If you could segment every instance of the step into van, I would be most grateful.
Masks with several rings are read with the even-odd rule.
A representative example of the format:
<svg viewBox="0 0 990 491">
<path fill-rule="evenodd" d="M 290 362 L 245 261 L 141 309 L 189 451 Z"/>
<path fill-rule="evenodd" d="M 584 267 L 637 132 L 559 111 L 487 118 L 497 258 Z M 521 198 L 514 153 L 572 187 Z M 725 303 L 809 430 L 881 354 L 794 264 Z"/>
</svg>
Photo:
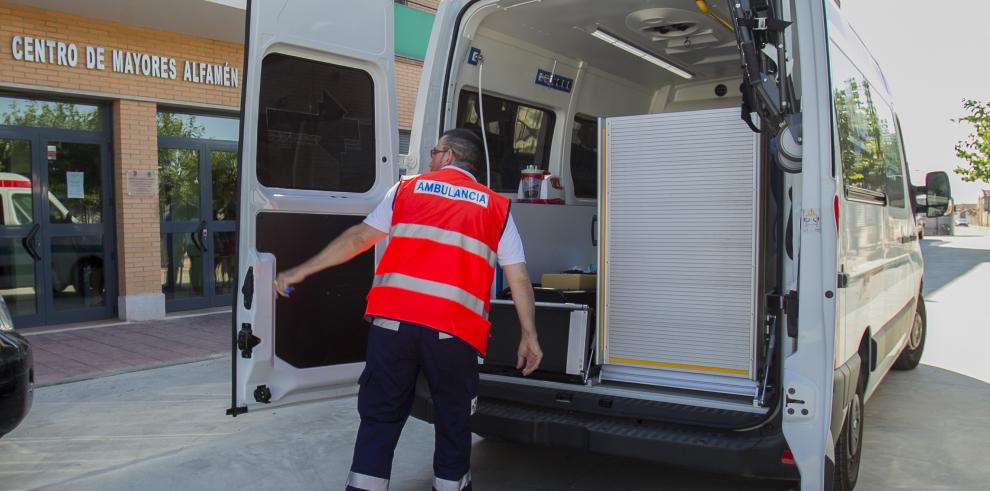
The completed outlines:
<svg viewBox="0 0 990 491">
<path fill-rule="evenodd" d="M 540 371 L 526 378 L 512 367 L 518 327 L 510 297 L 497 279 L 492 290 L 490 351 L 482 363 L 480 398 L 472 429 L 483 436 L 559 449 L 575 449 L 747 476 L 799 481 L 802 489 L 853 489 L 859 471 L 865 404 L 890 368 L 911 369 L 920 361 L 927 329 L 922 291 L 923 267 L 914 214 L 945 215 L 950 194 L 945 173 L 929 174 L 923 186 L 911 186 L 894 100 L 879 66 L 846 20 L 838 1 L 550 0 L 444 0 L 436 15 L 419 88 L 408 156 L 398 155 L 392 1 L 250 0 L 240 153 L 239 282 L 235 305 L 234 416 L 250 406 L 353 393 L 366 354 L 364 302 L 385 244 L 306 280 L 288 302 L 271 292 L 275 272 L 298 265 L 370 212 L 400 175 L 424 172 L 430 150 L 445 129 L 464 126 L 484 133 L 488 156 L 478 179 L 514 200 L 512 211 L 524 242 L 529 272 L 538 287 L 537 328 L 546 357 Z M 534 167 L 546 173 L 558 191 L 554 199 L 520 199 L 520 179 Z M 429 421 L 434 417 L 427 390 L 419 390 L 413 416 Z M 560 272 L 584 272 L 580 289 L 554 287 Z"/>
</svg>

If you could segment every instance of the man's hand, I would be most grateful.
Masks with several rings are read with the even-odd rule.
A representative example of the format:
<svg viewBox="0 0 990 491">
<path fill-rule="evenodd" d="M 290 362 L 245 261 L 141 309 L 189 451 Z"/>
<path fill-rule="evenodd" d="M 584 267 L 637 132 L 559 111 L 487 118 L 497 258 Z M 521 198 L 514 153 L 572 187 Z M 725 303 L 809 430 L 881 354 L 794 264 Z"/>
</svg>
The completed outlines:
<svg viewBox="0 0 990 491">
<path fill-rule="evenodd" d="M 283 297 L 289 297 L 291 287 L 302 282 L 307 276 L 297 268 L 293 268 L 282 272 L 277 275 L 274 286 L 277 294 Z"/>
<path fill-rule="evenodd" d="M 362 222 L 349 228 L 336 238 L 320 252 L 302 264 L 278 274 L 276 278 L 274 287 L 278 295 L 288 297 L 292 286 L 301 282 L 309 275 L 343 263 L 374 246 L 377 242 L 386 237 L 387 233 L 378 230 Z"/>
<path fill-rule="evenodd" d="M 503 266 L 502 271 L 510 287 L 520 324 L 521 339 L 518 351 L 517 369 L 522 369 L 523 376 L 528 376 L 538 368 L 543 356 L 538 340 L 535 322 L 535 306 L 533 290 L 525 263 L 519 263 Z"/>
<path fill-rule="evenodd" d="M 536 335 L 523 334 L 519 345 L 516 369 L 522 369 L 523 376 L 528 376 L 538 368 L 543 357 Z"/>
</svg>

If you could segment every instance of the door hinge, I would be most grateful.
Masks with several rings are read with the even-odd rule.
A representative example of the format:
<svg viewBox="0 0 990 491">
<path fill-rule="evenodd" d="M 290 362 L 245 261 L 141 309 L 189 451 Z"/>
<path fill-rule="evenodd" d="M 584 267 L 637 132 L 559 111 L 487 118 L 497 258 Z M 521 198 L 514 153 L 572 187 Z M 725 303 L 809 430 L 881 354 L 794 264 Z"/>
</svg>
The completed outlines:
<svg viewBox="0 0 990 491">
<path fill-rule="evenodd" d="M 254 393 L 254 397 L 256 402 L 265 403 L 270 403 L 272 395 L 270 389 L 265 385 L 260 385 L 256 387 Z"/>
<path fill-rule="evenodd" d="M 249 267 L 246 274 L 241 292 L 244 298 L 244 306 L 246 310 L 250 310 L 253 302 L 254 285 L 253 272 L 253 267 Z"/>
<path fill-rule="evenodd" d="M 237 341 L 237 346 L 241 351 L 241 358 L 251 358 L 252 356 L 253 348 L 260 344 L 261 340 L 252 334 L 252 325 L 249 323 L 242 323 L 242 326 L 238 334 Z"/>
<path fill-rule="evenodd" d="M 798 314 L 798 293 L 793 290 L 784 295 L 776 294 L 768 294 L 768 308 L 772 310 L 776 310 L 782 313 L 786 316 L 786 328 L 788 337 L 797 337 L 798 331 L 798 326 L 797 322 Z"/>
</svg>

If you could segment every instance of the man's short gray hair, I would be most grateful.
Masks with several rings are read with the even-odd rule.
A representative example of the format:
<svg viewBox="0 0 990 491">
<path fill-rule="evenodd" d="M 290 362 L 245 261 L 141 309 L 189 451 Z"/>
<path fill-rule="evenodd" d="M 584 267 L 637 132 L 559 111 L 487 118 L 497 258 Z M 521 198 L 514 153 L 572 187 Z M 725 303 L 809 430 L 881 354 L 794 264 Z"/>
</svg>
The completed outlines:
<svg viewBox="0 0 990 491">
<path fill-rule="evenodd" d="M 457 161 L 471 166 L 475 169 L 479 168 L 483 157 L 482 152 L 482 141 L 480 137 L 471 130 L 463 128 L 456 128 L 444 132 L 440 140 L 442 144 L 453 150 L 458 158 Z"/>
</svg>

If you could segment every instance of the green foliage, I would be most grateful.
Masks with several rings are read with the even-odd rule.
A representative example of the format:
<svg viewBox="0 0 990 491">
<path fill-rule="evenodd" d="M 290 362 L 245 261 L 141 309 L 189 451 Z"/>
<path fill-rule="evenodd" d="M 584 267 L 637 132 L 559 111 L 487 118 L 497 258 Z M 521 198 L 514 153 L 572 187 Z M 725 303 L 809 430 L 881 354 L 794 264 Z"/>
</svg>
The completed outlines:
<svg viewBox="0 0 990 491">
<path fill-rule="evenodd" d="M 159 148 L 159 195 L 160 215 L 163 221 L 186 221 L 199 220 L 199 155 L 196 150 L 182 149 Z M 195 116 L 163 112 L 158 112 L 157 117 L 158 136 L 200 139 L 206 132 L 206 126 L 198 123 Z"/>
<path fill-rule="evenodd" d="M 157 118 L 158 136 L 192 138 L 201 138 L 206 132 L 206 126 L 201 124 L 197 124 L 196 117 L 194 116 L 163 112 L 159 112 Z"/>
<path fill-rule="evenodd" d="M 100 112 L 96 108 L 61 102 L 29 101 L 14 99 L 8 99 L 9 103 L 8 107 L 0 110 L 3 116 L 2 121 L 3 125 L 55 128 L 76 130 L 97 131 L 101 130 L 101 123 Z"/>
<path fill-rule="evenodd" d="M 199 220 L 199 159 L 198 152 L 194 150 L 159 148 L 159 202 L 162 221 L 186 221 Z"/>
<path fill-rule="evenodd" d="M 967 161 L 970 167 L 958 167 L 953 171 L 962 176 L 963 180 L 969 182 L 983 181 L 990 182 L 990 103 L 973 100 L 964 100 L 963 107 L 969 114 L 954 121 L 972 124 L 974 131 L 966 139 L 957 143 L 955 147 L 957 157 Z"/>
</svg>

